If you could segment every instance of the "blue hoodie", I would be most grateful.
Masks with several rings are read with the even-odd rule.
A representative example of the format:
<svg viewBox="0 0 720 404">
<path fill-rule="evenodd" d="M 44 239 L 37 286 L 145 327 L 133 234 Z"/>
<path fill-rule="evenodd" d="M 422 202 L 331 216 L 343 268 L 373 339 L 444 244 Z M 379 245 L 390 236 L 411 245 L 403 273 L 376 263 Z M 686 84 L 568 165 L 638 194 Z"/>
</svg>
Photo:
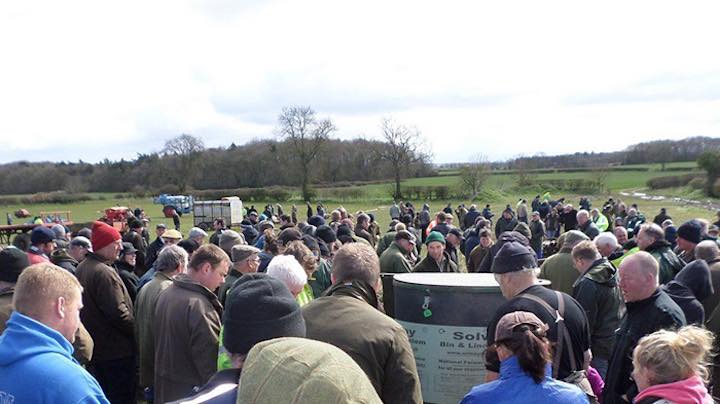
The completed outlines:
<svg viewBox="0 0 720 404">
<path fill-rule="evenodd" d="M 60 333 L 31 318 L 14 311 L 6 325 L 6 330 L 0 337 L 0 402 L 21 403 L 108 403 L 97 381 L 72 358 L 73 347 Z"/>
</svg>

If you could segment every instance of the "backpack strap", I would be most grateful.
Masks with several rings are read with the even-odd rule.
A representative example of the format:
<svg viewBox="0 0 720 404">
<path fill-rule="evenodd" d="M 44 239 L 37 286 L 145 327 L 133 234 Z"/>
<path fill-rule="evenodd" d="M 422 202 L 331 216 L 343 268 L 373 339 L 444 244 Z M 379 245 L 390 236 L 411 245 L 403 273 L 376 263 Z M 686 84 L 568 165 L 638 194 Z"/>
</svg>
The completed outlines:
<svg viewBox="0 0 720 404">
<path fill-rule="evenodd" d="M 555 352 L 553 358 L 553 378 L 557 379 L 559 370 L 561 357 L 564 346 L 567 344 L 571 367 L 573 371 L 578 370 L 574 355 L 574 351 L 572 347 L 570 336 L 564 321 L 564 300 L 561 293 L 556 291 L 558 303 L 558 309 L 553 308 L 549 303 L 535 295 L 524 293 L 517 296 L 523 298 L 531 300 L 539 304 L 554 318 L 557 325 L 557 340 L 555 346 Z"/>
</svg>

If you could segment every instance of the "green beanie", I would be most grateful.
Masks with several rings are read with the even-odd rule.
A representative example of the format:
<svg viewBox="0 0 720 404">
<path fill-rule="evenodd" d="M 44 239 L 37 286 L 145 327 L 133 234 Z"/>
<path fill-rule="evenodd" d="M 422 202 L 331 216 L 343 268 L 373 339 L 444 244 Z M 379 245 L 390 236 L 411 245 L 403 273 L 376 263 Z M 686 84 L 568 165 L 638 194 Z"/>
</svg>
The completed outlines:
<svg viewBox="0 0 720 404">
<path fill-rule="evenodd" d="M 439 232 L 435 231 L 431 231 L 427 237 L 425 243 L 427 245 L 431 242 L 441 242 L 444 246 L 446 242 L 444 236 Z"/>
</svg>

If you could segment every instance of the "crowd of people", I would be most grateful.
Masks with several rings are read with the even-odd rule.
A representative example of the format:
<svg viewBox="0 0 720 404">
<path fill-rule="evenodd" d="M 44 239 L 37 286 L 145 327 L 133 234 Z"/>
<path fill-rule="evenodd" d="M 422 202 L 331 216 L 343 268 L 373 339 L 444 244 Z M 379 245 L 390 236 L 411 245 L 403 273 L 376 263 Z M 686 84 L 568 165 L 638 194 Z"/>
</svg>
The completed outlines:
<svg viewBox="0 0 720 404">
<path fill-rule="evenodd" d="M 154 226 L 155 239 L 151 241 L 146 219 L 130 216 L 125 234 L 102 222 L 72 232 L 60 224 L 34 227 L 27 250 L 5 247 L 0 254 L 0 402 L 213 402 L 310 402 L 423 403 L 420 378 L 406 330 L 383 312 L 380 273 L 439 272 L 493 273 L 506 301 L 497 308 L 487 328 L 486 378 L 469 391 L 462 402 L 601 402 L 605 403 L 712 402 L 708 387 L 720 390 L 720 377 L 710 356 L 720 324 L 720 253 L 717 223 L 695 218 L 676 226 L 664 208 L 650 223 L 637 206 L 609 199 L 597 210 L 588 198 L 580 198 L 578 210 L 562 198 L 552 201 L 547 194 L 506 206 L 497 219 L 490 206 L 447 206 L 434 213 L 426 203 L 417 211 L 411 202 L 395 202 L 389 209 L 390 225 L 382 230 L 373 213 L 308 205 L 306 217 L 269 204 L 261 213 L 251 206 L 240 226 L 231 230 L 220 217 L 214 221 L 212 234 L 194 227 L 186 235 L 161 223 Z M 538 277 L 552 282 L 549 288 L 539 284 Z"/>
</svg>

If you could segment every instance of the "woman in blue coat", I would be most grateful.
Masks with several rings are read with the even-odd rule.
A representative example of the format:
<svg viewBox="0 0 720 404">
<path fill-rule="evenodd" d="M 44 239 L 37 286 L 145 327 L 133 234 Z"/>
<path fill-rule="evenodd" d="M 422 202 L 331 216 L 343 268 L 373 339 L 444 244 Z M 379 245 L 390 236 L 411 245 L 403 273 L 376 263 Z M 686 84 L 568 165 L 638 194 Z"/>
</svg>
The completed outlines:
<svg viewBox="0 0 720 404">
<path fill-rule="evenodd" d="M 555 404 L 588 403 L 587 396 L 576 386 L 552 378 L 550 346 L 546 336 L 548 327 L 533 313 L 520 311 L 507 314 L 500 319 L 496 328 L 495 343 L 492 348 L 496 349 L 501 362 L 499 379 L 473 387 L 460 404 L 489 403 L 497 404 L 510 403 L 550 403 Z"/>
</svg>

